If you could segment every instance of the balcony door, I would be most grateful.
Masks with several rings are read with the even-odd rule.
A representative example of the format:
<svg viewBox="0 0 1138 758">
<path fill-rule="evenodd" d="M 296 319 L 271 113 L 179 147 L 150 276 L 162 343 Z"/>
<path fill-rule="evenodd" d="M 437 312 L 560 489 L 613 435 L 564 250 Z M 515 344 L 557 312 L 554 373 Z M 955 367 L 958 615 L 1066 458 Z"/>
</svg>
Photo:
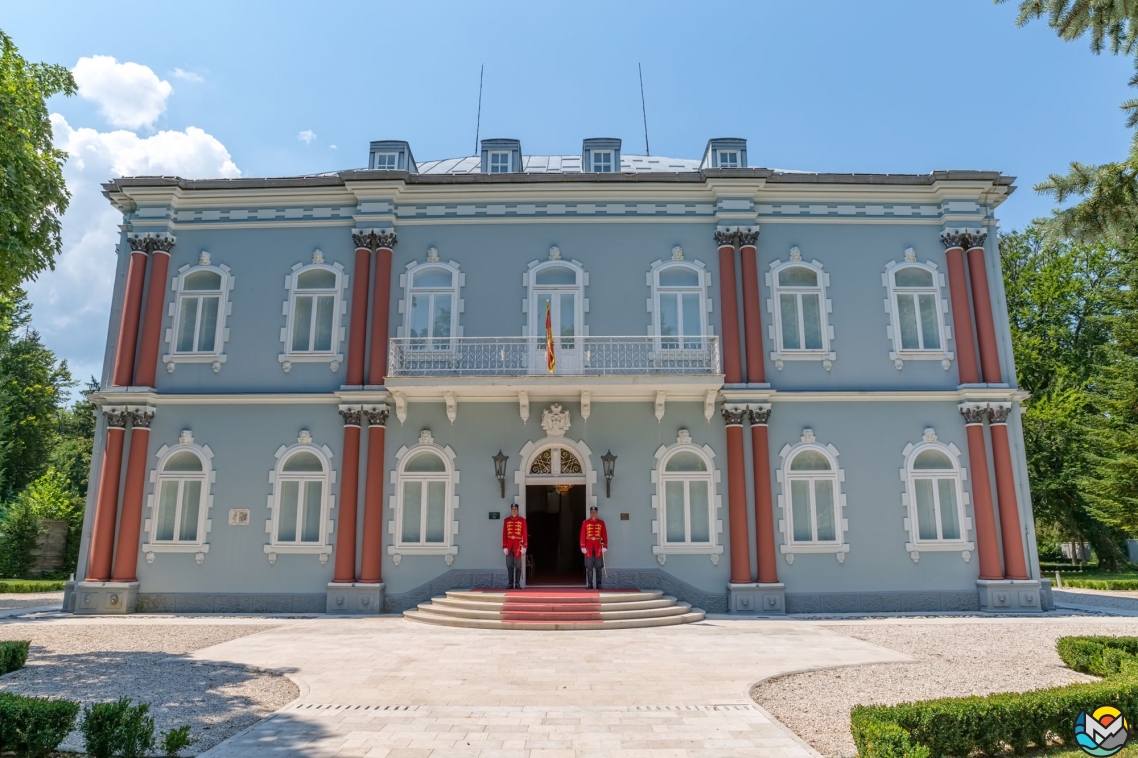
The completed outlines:
<svg viewBox="0 0 1138 758">
<path fill-rule="evenodd" d="M 531 373 L 537 375 L 549 375 L 546 348 L 547 324 L 553 339 L 555 364 L 553 373 L 559 375 L 582 374 L 584 349 L 583 340 L 583 273 L 578 267 L 559 262 L 550 262 L 537 267 L 530 273 L 529 332 L 531 336 Z"/>
</svg>

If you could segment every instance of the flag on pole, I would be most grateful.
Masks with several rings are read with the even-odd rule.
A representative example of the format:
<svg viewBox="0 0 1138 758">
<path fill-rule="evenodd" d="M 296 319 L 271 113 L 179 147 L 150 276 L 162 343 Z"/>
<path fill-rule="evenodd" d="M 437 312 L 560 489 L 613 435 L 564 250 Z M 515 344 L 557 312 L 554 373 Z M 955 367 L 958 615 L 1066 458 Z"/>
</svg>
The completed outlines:
<svg viewBox="0 0 1138 758">
<path fill-rule="evenodd" d="M 554 374 L 556 363 L 553 332 L 552 330 L 551 307 L 551 301 L 547 301 L 546 306 L 545 320 L 546 338 L 546 356 L 548 372 Z"/>
</svg>

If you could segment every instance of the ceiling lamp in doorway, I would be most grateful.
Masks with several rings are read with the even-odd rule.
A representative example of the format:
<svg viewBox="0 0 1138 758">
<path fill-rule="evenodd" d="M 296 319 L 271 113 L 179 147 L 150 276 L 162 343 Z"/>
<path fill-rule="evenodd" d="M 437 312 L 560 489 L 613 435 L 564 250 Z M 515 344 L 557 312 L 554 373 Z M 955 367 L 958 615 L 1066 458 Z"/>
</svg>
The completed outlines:
<svg viewBox="0 0 1138 758">
<path fill-rule="evenodd" d="M 572 484 L 558 484 L 553 486 L 562 496 L 566 495 L 573 486 Z"/>
</svg>

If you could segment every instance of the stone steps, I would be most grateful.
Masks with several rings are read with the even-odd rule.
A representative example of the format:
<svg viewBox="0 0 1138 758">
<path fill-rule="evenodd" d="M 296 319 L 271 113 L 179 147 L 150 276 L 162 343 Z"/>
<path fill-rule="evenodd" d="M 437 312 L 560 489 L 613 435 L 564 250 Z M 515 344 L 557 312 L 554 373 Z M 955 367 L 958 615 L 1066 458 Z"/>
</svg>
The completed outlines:
<svg viewBox="0 0 1138 758">
<path fill-rule="evenodd" d="M 463 628 L 545 630 L 628 628 L 663 626 L 694 622 L 704 619 L 704 613 L 657 590 L 642 591 L 634 590 L 595 591 L 576 588 L 537 588 L 511 591 L 451 591 L 404 613 L 405 618 L 419 622 Z"/>
</svg>

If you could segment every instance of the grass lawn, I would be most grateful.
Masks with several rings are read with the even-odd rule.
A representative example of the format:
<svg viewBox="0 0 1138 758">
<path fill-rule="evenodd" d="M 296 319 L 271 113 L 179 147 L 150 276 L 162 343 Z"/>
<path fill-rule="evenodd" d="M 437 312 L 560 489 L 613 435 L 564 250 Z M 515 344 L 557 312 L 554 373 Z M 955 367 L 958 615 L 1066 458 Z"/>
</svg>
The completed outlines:
<svg viewBox="0 0 1138 758">
<path fill-rule="evenodd" d="M 64 588 L 65 582 L 61 580 L 12 580 L 0 579 L 0 594 L 7 593 L 32 593 L 62 591 Z"/>
</svg>

